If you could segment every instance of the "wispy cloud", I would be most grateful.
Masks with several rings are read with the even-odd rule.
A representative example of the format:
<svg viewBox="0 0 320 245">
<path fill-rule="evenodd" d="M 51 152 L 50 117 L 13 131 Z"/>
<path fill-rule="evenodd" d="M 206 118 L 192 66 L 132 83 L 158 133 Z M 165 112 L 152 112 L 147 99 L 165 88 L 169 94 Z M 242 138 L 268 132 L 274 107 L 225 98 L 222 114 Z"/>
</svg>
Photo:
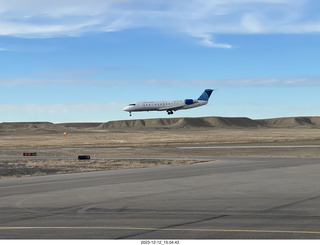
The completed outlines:
<svg viewBox="0 0 320 245">
<path fill-rule="evenodd" d="M 154 79 L 149 81 L 145 81 L 146 84 L 159 85 L 164 85 L 168 86 L 172 85 L 176 85 L 187 86 L 185 85 L 194 86 L 206 86 L 211 87 L 228 86 L 251 87 L 320 87 L 320 76 L 279 76 L 277 77 L 250 77 L 246 78 L 224 79 L 207 79 L 187 80 L 189 81 L 181 80 L 168 80 L 170 81 L 156 80 Z"/>
<path fill-rule="evenodd" d="M 0 104 L 1 121 L 46 121 L 58 122 L 77 121 L 106 121 L 106 115 L 117 115 L 118 113 L 122 114 L 122 109 L 125 105 L 125 103 L 113 102 L 109 102 L 107 103 L 76 103 L 71 104 L 64 103 L 58 104 Z"/>
<path fill-rule="evenodd" d="M 207 79 L 192 81 L 189 83 L 195 83 L 199 85 L 218 86 L 241 86 L 264 87 L 320 87 L 320 76 L 280 76 L 278 77 L 258 77 L 230 79 Z"/>
<path fill-rule="evenodd" d="M 125 107 L 125 103 L 114 102 L 110 102 L 108 103 L 93 103 L 71 104 L 0 104 L 0 112 L 9 112 L 15 110 L 23 111 L 27 112 L 40 113 L 48 112 L 51 113 L 55 112 L 60 112 L 85 111 L 91 111 L 89 110 L 98 111 L 105 111 L 107 110 L 123 108 L 124 105 Z"/>
<path fill-rule="evenodd" d="M 0 77 L 0 86 L 38 87 L 49 87 L 65 88 L 77 86 L 78 87 L 104 88 L 113 87 L 126 87 L 132 84 L 146 86 L 152 85 L 153 86 L 175 86 L 179 85 L 184 86 L 188 85 L 191 86 L 240 86 L 263 87 L 320 87 L 320 76 L 288 76 L 266 77 L 253 77 L 229 79 L 207 79 L 185 80 L 167 80 L 155 79 L 133 80 L 97 79 L 93 78 L 96 74 L 110 69 L 122 72 L 121 68 L 113 68 L 106 68 L 103 70 L 96 69 L 66 72 L 48 73 L 40 73 L 25 75 L 22 77 L 17 77 L 13 75 L 5 77 Z M 126 70 L 131 68 L 122 68 Z"/>
<path fill-rule="evenodd" d="M 28 38 L 46 38 L 64 36 L 79 36 L 91 32 L 109 32 L 122 31 L 126 29 L 147 27 L 160 29 L 184 34 L 199 39 L 199 44 L 210 47 L 223 48 L 232 48 L 231 44 L 217 42 L 213 35 L 228 33 L 238 33 L 242 34 L 257 33 L 320 33 L 320 18 L 317 13 L 309 12 L 311 1 L 305 0 L 193 0 L 187 1 L 179 0 L 175 1 L 165 0 L 154 1 L 144 0 L 93 0 L 89 1 L 83 0 L 54 1 L 44 0 L 19 0 L 13 1 L 5 0 L 1 2 L 0 19 L 0 35 Z"/>
<path fill-rule="evenodd" d="M 117 79 L 97 79 L 94 77 L 98 75 L 105 76 L 111 73 L 120 73 L 140 70 L 144 68 L 136 66 L 114 66 L 112 67 L 105 67 L 99 68 L 71 70 L 65 71 L 49 72 L 27 73 L 17 75 L 15 74 L 6 74 L 0 75 L 0 86 L 8 86 L 13 87 L 17 86 L 22 87 L 56 87 L 65 88 L 77 86 L 78 87 L 108 87 L 121 86 L 125 86 L 132 83 L 132 81 Z"/>
</svg>

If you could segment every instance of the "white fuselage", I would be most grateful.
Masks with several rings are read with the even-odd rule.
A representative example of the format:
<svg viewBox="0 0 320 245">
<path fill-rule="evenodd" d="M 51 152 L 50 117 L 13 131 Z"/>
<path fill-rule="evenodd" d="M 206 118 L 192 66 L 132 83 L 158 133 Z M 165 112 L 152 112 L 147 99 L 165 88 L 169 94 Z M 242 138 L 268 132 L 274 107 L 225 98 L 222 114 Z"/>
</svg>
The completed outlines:
<svg viewBox="0 0 320 245">
<path fill-rule="evenodd" d="M 173 113 L 173 111 L 195 108 L 201 106 L 206 105 L 211 95 L 214 90 L 212 89 L 206 89 L 200 96 L 198 99 L 173 100 L 161 101 L 155 101 L 135 102 L 131 103 L 122 110 L 129 112 L 130 117 L 131 116 L 131 112 L 146 111 L 167 111 L 168 115 L 174 114 Z"/>
<path fill-rule="evenodd" d="M 192 100 L 192 104 L 188 104 L 186 101 L 188 100 L 172 100 L 168 101 L 155 101 L 137 102 L 131 103 L 122 110 L 130 112 L 143 111 L 170 111 L 170 110 L 174 111 L 184 109 L 189 109 L 205 105 L 209 102 L 208 101 L 200 100 Z"/>
</svg>

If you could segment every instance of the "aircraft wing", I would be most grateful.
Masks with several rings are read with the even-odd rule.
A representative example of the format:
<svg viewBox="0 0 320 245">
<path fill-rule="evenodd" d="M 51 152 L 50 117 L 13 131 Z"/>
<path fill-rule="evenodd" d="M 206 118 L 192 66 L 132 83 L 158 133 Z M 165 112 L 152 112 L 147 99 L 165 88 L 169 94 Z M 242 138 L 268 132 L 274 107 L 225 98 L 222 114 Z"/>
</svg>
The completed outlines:
<svg viewBox="0 0 320 245">
<path fill-rule="evenodd" d="M 185 105 L 178 105 L 180 106 L 170 107 L 164 107 L 157 109 L 160 111 L 164 111 L 171 110 L 175 111 L 181 109 L 183 109 Z"/>
</svg>

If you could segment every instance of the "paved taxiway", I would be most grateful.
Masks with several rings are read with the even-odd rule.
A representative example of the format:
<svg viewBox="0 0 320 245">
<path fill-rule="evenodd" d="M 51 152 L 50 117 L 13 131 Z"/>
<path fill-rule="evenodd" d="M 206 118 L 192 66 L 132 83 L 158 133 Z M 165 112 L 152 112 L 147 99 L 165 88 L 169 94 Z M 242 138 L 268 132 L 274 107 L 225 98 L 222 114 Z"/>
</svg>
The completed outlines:
<svg viewBox="0 0 320 245">
<path fill-rule="evenodd" d="M 320 159 L 304 158 L 222 158 L 211 162 L 192 165 L 108 171 L 0 180 L 0 238 L 5 239 L 76 238 L 104 239 L 189 239 L 276 238 L 305 239 L 320 238 L 320 196 L 319 187 Z"/>
</svg>

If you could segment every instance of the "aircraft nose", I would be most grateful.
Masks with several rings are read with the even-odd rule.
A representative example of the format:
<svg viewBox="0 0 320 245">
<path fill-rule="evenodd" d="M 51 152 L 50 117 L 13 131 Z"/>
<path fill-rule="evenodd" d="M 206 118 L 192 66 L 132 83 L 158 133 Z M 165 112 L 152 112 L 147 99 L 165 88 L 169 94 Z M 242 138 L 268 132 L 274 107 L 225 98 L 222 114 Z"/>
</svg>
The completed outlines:
<svg viewBox="0 0 320 245">
<path fill-rule="evenodd" d="M 129 110 L 129 106 L 127 106 L 123 108 L 123 111 L 128 111 Z"/>
</svg>

